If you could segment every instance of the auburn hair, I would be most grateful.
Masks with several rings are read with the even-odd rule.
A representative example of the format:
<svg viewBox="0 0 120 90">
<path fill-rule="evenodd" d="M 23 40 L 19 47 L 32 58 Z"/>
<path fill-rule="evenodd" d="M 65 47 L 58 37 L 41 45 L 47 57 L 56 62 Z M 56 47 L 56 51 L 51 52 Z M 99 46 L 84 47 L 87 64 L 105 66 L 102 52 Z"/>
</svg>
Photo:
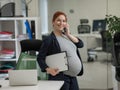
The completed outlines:
<svg viewBox="0 0 120 90">
<path fill-rule="evenodd" d="M 54 13 L 52 20 L 53 23 L 58 16 L 62 15 L 66 16 L 65 17 L 67 23 L 67 16 L 64 12 L 58 11 Z"/>
</svg>

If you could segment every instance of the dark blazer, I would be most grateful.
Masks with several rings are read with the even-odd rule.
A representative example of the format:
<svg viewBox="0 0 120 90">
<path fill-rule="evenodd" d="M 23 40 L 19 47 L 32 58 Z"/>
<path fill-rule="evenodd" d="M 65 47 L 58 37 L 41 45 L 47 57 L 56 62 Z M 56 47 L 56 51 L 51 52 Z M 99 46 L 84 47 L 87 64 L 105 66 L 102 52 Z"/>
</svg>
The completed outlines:
<svg viewBox="0 0 120 90">
<path fill-rule="evenodd" d="M 59 44 L 54 33 L 52 32 L 48 37 L 43 40 L 41 47 L 39 51 L 39 54 L 37 56 L 37 60 L 40 67 L 42 71 L 43 72 L 47 71 L 45 69 L 48 67 L 46 63 L 45 64 L 45 59 L 47 55 L 51 55 L 54 54 L 62 52 L 61 51 Z M 77 48 L 82 48 L 83 47 L 83 43 L 79 38 L 79 42 L 77 43 L 73 43 L 75 44 Z M 83 74 L 83 63 L 82 65 L 82 69 L 78 75 L 79 76 Z M 81 61 L 82 62 L 78 49 L 76 50 L 78 51 L 76 51 Z"/>
</svg>

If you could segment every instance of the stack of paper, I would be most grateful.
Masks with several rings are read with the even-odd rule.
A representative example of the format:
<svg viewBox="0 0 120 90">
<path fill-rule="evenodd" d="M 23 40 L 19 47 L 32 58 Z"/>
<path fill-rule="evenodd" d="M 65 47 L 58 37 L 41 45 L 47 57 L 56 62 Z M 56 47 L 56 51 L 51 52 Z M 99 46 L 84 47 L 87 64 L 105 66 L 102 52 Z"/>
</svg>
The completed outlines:
<svg viewBox="0 0 120 90">
<path fill-rule="evenodd" d="M 11 39 L 13 34 L 11 33 L 13 32 L 3 31 L 1 32 L 0 33 L 0 39 Z"/>
<path fill-rule="evenodd" d="M 15 51 L 10 49 L 2 49 L 4 50 L 0 50 L 0 58 L 13 58 L 15 55 Z"/>
</svg>

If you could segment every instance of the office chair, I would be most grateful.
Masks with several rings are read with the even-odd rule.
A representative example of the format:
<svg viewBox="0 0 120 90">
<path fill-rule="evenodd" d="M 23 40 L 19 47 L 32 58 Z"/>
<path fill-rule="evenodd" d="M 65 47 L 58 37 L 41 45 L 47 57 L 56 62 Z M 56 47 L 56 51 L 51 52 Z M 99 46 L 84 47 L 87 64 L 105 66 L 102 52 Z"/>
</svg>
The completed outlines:
<svg viewBox="0 0 120 90">
<path fill-rule="evenodd" d="M 102 40 L 102 51 L 108 52 L 111 53 L 112 49 L 112 37 L 109 32 L 105 30 L 101 30 L 100 32 Z"/>
<path fill-rule="evenodd" d="M 81 33 L 90 33 L 90 29 L 91 29 L 90 25 L 88 25 L 88 19 L 80 19 L 80 25 L 78 25 L 78 31 L 79 35 Z"/>
<path fill-rule="evenodd" d="M 25 57 L 35 58 L 36 57 L 35 53 L 38 51 L 39 51 L 42 41 L 41 40 L 33 39 L 29 40 L 31 39 L 24 39 L 26 40 L 22 40 L 20 41 L 21 51 L 20 56 L 18 62 L 16 66 L 16 69 L 22 69 L 26 67 L 21 67 L 25 64 L 21 65 L 20 65 L 22 62 L 23 57 L 25 60 Z M 32 52 L 34 51 L 34 54 L 30 55 L 31 53 Z M 28 68 L 28 67 L 27 66 L 27 68 Z"/>
<path fill-rule="evenodd" d="M 33 40 L 27 39 L 20 41 L 21 49 L 22 52 L 37 51 L 39 51 L 40 47 L 42 43 L 42 40 L 36 39 L 31 39 Z"/>
<path fill-rule="evenodd" d="M 116 32 L 114 35 L 113 40 L 113 58 L 112 63 L 114 67 L 115 65 L 115 70 L 116 72 L 115 77 L 117 81 L 120 81 L 120 32 Z"/>
<path fill-rule="evenodd" d="M 41 70 L 37 62 L 36 58 L 37 58 L 36 54 L 39 50 L 42 43 L 42 40 L 34 39 L 27 39 L 20 41 L 21 51 L 18 61 L 16 67 L 17 70 L 24 69 L 38 69 L 38 74 L 39 72 L 38 79 L 47 79 L 47 74 L 42 72 L 41 71 Z"/>
</svg>

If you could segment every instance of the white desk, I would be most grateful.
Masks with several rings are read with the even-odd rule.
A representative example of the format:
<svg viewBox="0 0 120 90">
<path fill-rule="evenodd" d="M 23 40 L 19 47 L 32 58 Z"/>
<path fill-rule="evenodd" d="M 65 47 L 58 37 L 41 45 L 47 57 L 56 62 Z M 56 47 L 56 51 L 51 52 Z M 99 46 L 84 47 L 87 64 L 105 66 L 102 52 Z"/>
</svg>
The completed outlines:
<svg viewBox="0 0 120 90">
<path fill-rule="evenodd" d="M 60 90 L 60 89 L 62 86 L 64 82 L 65 81 L 42 81 L 42 80 L 38 82 L 38 84 L 34 86 L 11 86 L 9 85 L 9 81 L 7 80 L 0 80 L 0 85 L 2 85 L 2 88 L 1 86 L 0 90 Z"/>
<path fill-rule="evenodd" d="M 86 62 L 87 62 L 88 56 L 88 49 L 96 48 L 97 47 L 101 47 L 102 46 L 101 43 L 102 43 L 101 39 L 101 35 L 99 34 L 76 34 L 78 35 L 73 35 L 79 37 L 84 43 L 84 47 L 79 49 L 80 50 L 80 54 L 83 61 Z"/>
</svg>

